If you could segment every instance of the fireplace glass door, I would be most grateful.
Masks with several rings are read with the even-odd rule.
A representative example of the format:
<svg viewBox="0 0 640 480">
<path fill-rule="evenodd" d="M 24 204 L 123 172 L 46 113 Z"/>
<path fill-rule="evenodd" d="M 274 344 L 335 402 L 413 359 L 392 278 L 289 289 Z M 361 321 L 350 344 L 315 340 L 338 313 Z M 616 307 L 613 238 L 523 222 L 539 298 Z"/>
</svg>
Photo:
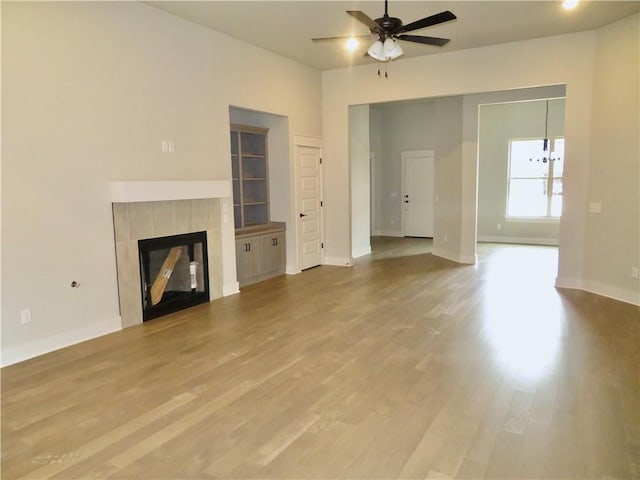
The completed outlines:
<svg viewBox="0 0 640 480">
<path fill-rule="evenodd" d="M 206 231 L 193 233 L 140 240 L 138 241 L 141 277 L 143 320 L 146 321 L 202 303 L 208 302 L 210 298 L 209 288 L 207 244 Z"/>
</svg>

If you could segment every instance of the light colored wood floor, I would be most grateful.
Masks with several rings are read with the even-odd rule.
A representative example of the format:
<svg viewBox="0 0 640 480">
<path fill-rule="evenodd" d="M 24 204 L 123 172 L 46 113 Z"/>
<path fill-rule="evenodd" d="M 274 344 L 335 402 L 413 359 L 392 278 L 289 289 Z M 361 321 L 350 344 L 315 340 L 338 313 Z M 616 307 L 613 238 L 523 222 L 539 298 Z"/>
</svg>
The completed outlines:
<svg viewBox="0 0 640 480">
<path fill-rule="evenodd" d="M 195 478 L 640 478 L 639 387 L 640 309 L 588 293 L 553 288 L 557 256 L 555 248 L 480 244 L 478 265 L 463 266 L 429 255 L 429 241 L 378 238 L 371 256 L 362 257 L 353 268 L 322 266 L 295 276 L 278 278 L 243 289 L 243 293 L 2 369 L 2 478 L 129 478 L 160 479 Z"/>
</svg>

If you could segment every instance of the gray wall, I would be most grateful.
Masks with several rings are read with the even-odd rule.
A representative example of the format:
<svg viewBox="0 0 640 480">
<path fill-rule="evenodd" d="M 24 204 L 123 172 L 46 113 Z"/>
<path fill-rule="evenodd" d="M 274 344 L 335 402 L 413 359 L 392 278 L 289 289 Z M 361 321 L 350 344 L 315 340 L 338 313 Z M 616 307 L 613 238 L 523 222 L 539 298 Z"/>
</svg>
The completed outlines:
<svg viewBox="0 0 640 480">
<path fill-rule="evenodd" d="M 479 178 L 478 235 L 481 240 L 530 242 L 541 238 L 543 243 L 558 243 L 558 223 L 510 222 L 509 226 L 505 225 L 504 217 L 506 193 L 506 175 L 499 170 L 504 168 L 505 157 L 496 163 L 493 157 L 504 141 L 517 133 L 520 137 L 544 135 L 544 112 L 538 113 L 541 104 L 528 107 L 523 103 L 496 103 L 503 102 L 520 102 L 533 99 L 561 97 L 566 93 L 563 85 L 495 92 L 436 99 L 428 99 L 372 105 L 370 119 L 370 147 L 377 162 L 373 188 L 375 195 L 372 201 L 376 213 L 372 231 L 374 235 L 401 236 L 401 151 L 434 149 L 436 162 L 436 179 L 435 188 L 439 200 L 435 207 L 436 222 L 440 225 L 442 237 L 447 233 L 447 244 L 451 241 L 448 232 L 456 229 L 451 225 L 447 228 L 446 221 L 456 208 L 456 199 L 445 200 L 456 182 L 454 172 L 447 171 L 452 167 L 442 157 L 453 161 L 451 156 L 461 154 L 454 149 L 464 143 L 466 147 L 486 153 L 479 158 Z M 555 134 L 562 135 L 564 122 L 564 100 L 552 112 L 553 120 L 552 127 Z M 490 107 L 486 105 L 482 109 L 493 108 L 484 125 L 478 125 L 478 110 L 482 104 L 497 104 Z M 487 144 L 478 146 L 479 127 L 487 132 Z M 500 115 L 518 116 L 526 113 L 526 117 L 513 122 L 513 118 L 500 120 Z M 496 224 L 501 222 L 502 230 L 497 230 Z M 504 120 L 515 124 L 500 124 Z"/>
<path fill-rule="evenodd" d="M 370 175 L 370 135 L 369 126 L 370 122 L 368 105 L 361 105 L 349 107 L 349 127 L 350 135 L 349 139 L 350 159 L 352 226 L 351 232 L 352 236 L 352 257 L 356 258 L 371 252 L 370 237 L 371 228 L 370 223 L 370 188 L 371 184 Z"/>
<path fill-rule="evenodd" d="M 401 235 L 401 151 L 433 149 L 434 126 L 434 100 L 417 100 L 417 101 L 371 105 L 370 126 L 371 137 L 370 147 L 376 160 L 376 184 L 374 201 L 376 202 L 373 235 Z"/>
<path fill-rule="evenodd" d="M 478 241 L 498 241 L 519 243 L 558 244 L 560 220 L 547 219 L 541 220 L 507 219 L 506 215 L 508 176 L 509 140 L 544 137 L 546 100 L 496 104 L 481 105 L 479 115 L 479 139 L 478 212 L 477 227 Z M 549 137 L 564 136 L 564 99 L 556 99 L 549 102 Z"/>
</svg>

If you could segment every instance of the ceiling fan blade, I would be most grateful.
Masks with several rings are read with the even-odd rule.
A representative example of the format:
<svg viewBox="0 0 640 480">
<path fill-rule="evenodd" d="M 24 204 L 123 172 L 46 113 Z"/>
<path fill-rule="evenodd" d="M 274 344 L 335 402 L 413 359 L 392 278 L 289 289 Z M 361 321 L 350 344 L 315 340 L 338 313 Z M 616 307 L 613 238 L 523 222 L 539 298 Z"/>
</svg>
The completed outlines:
<svg viewBox="0 0 640 480">
<path fill-rule="evenodd" d="M 453 20 L 457 18 L 452 12 L 448 11 L 444 11 L 437 14 L 421 19 L 400 27 L 395 33 L 402 33 L 416 30 Z"/>
<path fill-rule="evenodd" d="M 411 35 L 398 35 L 394 37 L 400 40 L 418 43 L 436 46 L 442 46 L 448 43 L 451 40 L 449 39 L 434 37 L 423 36 Z"/>
<path fill-rule="evenodd" d="M 346 13 L 350 15 L 370 28 L 370 30 L 382 33 L 381 27 L 372 19 L 363 12 L 361 11 L 346 11 Z"/>
<path fill-rule="evenodd" d="M 322 38 L 312 38 L 311 40 L 315 42 L 330 41 L 336 41 L 352 39 L 352 38 L 357 39 L 369 39 L 371 38 L 371 34 L 367 35 L 349 36 L 320 37 Z"/>
</svg>

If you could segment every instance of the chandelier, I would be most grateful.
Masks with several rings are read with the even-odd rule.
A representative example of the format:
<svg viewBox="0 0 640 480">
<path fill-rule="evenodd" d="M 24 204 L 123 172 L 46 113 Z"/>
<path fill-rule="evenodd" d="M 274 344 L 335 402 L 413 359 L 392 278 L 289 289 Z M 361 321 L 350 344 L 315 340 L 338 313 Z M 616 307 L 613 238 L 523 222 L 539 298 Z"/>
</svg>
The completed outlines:
<svg viewBox="0 0 640 480">
<path fill-rule="evenodd" d="M 545 135 L 543 141 L 543 147 L 542 156 L 536 159 L 537 162 L 547 163 L 553 161 L 559 161 L 561 157 L 552 157 L 549 148 L 548 128 L 549 110 L 549 100 L 546 100 L 545 125 Z M 529 158 L 530 162 L 534 162 L 534 158 Z"/>
</svg>

